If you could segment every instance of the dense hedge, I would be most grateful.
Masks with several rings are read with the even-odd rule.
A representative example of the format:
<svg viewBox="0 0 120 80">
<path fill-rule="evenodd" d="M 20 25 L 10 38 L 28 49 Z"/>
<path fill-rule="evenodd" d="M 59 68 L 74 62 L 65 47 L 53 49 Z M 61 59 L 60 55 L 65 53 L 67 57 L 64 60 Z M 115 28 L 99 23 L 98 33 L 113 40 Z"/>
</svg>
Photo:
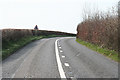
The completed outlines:
<svg viewBox="0 0 120 80">
<path fill-rule="evenodd" d="M 31 36 L 42 36 L 46 35 L 44 36 L 51 35 L 62 35 L 71 36 L 75 36 L 75 34 L 68 33 L 55 31 L 39 30 L 34 30 L 30 29 L 32 30 L 28 29 L 3 29 L 2 32 L 2 41 L 7 41 L 11 40 L 15 41 L 21 38 Z"/>
<path fill-rule="evenodd" d="M 120 51 L 120 48 L 118 48 L 118 36 L 119 38 L 118 31 L 119 26 L 118 21 L 118 16 L 116 15 L 110 15 L 106 14 L 106 16 L 102 15 L 95 15 L 90 18 L 90 15 L 89 18 L 85 19 L 83 22 L 78 25 L 77 30 L 77 38 L 79 38 L 85 41 L 87 41 L 101 46 L 102 47 L 107 47 L 109 49 L 118 51 L 119 49 Z"/>
<path fill-rule="evenodd" d="M 23 29 L 19 30 L 21 29 L 3 29 L 2 32 L 2 40 L 4 41 L 5 40 L 9 41 L 10 40 L 14 40 L 14 41 L 19 39 L 23 37 L 29 36 L 33 36 L 32 32 L 30 31 L 32 30 Z"/>
</svg>

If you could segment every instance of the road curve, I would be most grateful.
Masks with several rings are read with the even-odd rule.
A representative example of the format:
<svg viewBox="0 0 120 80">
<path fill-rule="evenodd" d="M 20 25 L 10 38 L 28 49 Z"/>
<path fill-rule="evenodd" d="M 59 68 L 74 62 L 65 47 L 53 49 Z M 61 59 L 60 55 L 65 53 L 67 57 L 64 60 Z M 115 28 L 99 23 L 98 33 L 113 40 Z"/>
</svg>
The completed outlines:
<svg viewBox="0 0 120 80">
<path fill-rule="evenodd" d="M 75 38 L 65 37 L 67 38 L 48 38 L 39 40 L 31 43 L 27 45 L 3 61 L 2 62 L 2 77 L 5 78 L 118 78 L 118 63 L 113 61 L 110 59 L 96 52 L 91 50 L 84 46 L 79 44 L 75 41 Z"/>
</svg>

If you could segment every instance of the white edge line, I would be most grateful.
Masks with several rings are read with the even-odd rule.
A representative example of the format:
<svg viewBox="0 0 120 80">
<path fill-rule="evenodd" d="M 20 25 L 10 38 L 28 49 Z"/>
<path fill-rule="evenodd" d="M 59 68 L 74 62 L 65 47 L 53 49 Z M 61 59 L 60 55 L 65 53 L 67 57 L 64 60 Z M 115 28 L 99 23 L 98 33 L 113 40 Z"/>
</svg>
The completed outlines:
<svg viewBox="0 0 120 80">
<path fill-rule="evenodd" d="M 65 73 L 63 69 L 62 64 L 60 60 L 59 51 L 58 50 L 57 43 L 59 39 L 58 38 L 55 42 L 55 46 L 56 58 L 58 66 L 59 73 L 61 78 L 66 78 Z"/>
</svg>

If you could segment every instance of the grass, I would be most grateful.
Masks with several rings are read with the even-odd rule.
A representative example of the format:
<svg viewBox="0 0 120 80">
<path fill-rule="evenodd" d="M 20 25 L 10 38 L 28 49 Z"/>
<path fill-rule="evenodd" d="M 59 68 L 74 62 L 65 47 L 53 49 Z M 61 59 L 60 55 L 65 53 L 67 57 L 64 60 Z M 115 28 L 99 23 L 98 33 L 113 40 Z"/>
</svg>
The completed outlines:
<svg viewBox="0 0 120 80">
<path fill-rule="evenodd" d="M 33 41 L 42 39 L 43 38 L 59 37 L 67 37 L 67 35 L 46 35 L 42 36 L 31 36 L 22 38 L 16 41 L 11 41 L 13 40 L 9 41 L 4 41 L 3 39 L 2 44 L 3 44 L 2 49 L 2 55 L 1 54 L 0 56 L 2 56 L 2 61 L 3 60 L 5 59 L 12 54 L 24 46 Z"/>
<path fill-rule="evenodd" d="M 77 38 L 76 41 L 81 44 L 93 50 L 106 56 L 115 61 L 120 62 L 120 59 L 118 57 L 118 52 L 114 51 L 115 50 L 110 50 L 106 48 L 103 48 L 97 45 L 89 43 L 90 42 L 83 41 Z"/>
<path fill-rule="evenodd" d="M 38 40 L 42 38 L 41 36 L 37 37 L 38 36 L 33 36 L 31 37 L 25 37 L 20 39 L 16 41 L 11 41 L 13 40 L 9 41 L 2 41 L 3 46 L 2 47 L 2 59 L 5 59 L 6 58 L 19 49 L 29 43 L 33 41 Z"/>
</svg>

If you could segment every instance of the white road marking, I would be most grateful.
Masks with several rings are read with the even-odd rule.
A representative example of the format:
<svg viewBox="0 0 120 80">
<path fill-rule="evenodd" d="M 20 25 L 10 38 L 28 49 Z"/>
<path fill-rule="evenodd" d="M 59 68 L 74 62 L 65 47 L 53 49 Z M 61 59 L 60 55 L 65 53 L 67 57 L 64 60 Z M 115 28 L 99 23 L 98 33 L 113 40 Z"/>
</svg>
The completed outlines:
<svg viewBox="0 0 120 80">
<path fill-rule="evenodd" d="M 62 58 L 65 58 L 65 56 L 62 56 Z"/>
<path fill-rule="evenodd" d="M 60 50 L 61 53 L 64 51 Z"/>
<path fill-rule="evenodd" d="M 65 66 L 69 67 L 69 64 L 68 63 L 64 63 Z"/>
<path fill-rule="evenodd" d="M 58 68 L 60 75 L 61 78 L 66 78 L 65 73 L 63 69 L 62 64 L 60 60 L 58 48 L 57 43 L 58 39 L 59 40 L 58 38 L 55 42 L 55 46 L 56 58 L 58 66 Z"/>
<path fill-rule="evenodd" d="M 60 49 L 62 48 L 60 47 L 59 47 Z"/>
</svg>

